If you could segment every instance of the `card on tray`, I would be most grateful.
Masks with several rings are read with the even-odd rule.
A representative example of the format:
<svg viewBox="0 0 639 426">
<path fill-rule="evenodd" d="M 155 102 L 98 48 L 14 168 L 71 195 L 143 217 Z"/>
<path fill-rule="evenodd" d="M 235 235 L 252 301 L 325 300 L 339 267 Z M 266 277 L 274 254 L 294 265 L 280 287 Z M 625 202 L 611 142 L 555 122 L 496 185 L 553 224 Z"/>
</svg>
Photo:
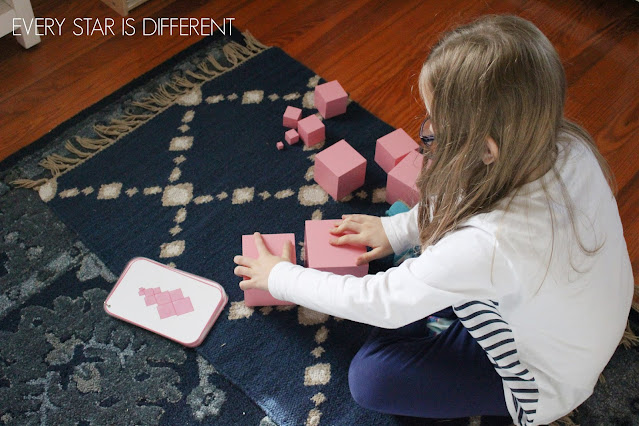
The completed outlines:
<svg viewBox="0 0 639 426">
<path fill-rule="evenodd" d="M 127 266 L 104 303 L 104 309 L 110 315 L 161 335 L 189 347 L 198 346 L 204 339 L 229 299 L 223 288 L 216 282 L 172 268 L 146 258 L 134 258 Z"/>
</svg>

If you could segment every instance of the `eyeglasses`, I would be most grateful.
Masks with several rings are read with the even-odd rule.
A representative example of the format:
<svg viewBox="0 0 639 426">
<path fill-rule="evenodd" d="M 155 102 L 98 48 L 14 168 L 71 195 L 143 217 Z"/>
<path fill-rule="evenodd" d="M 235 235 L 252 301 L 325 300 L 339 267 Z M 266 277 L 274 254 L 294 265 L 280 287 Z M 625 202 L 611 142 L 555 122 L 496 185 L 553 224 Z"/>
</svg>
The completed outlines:
<svg viewBox="0 0 639 426">
<path fill-rule="evenodd" d="M 427 116 L 421 125 L 419 132 L 419 137 L 426 147 L 430 148 L 433 143 L 435 139 L 434 134 L 430 133 L 430 116 Z M 425 129 L 430 134 L 424 134 Z"/>
</svg>

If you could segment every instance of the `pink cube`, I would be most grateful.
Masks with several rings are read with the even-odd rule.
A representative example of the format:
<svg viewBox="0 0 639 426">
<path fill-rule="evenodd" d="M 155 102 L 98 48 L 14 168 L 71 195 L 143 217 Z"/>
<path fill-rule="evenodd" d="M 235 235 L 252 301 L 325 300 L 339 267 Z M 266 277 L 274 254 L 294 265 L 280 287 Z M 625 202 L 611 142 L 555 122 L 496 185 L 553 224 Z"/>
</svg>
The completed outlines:
<svg viewBox="0 0 639 426">
<path fill-rule="evenodd" d="M 410 152 L 418 150 L 419 146 L 415 142 L 403 129 L 400 128 L 382 137 L 377 140 L 374 160 L 387 174 Z"/>
<path fill-rule="evenodd" d="M 186 297 L 173 302 L 173 305 L 175 312 L 176 315 L 181 315 L 194 311 L 194 310 L 190 297 Z"/>
<path fill-rule="evenodd" d="M 294 129 L 292 129 L 285 132 L 285 139 L 288 144 L 291 145 L 298 143 L 299 139 L 299 135 L 297 131 Z"/>
<path fill-rule="evenodd" d="M 158 306 L 157 309 L 161 320 L 162 319 L 167 318 L 176 315 L 176 313 L 174 307 L 172 303 L 166 303 L 168 304 L 163 304 Z"/>
<path fill-rule="evenodd" d="M 169 291 L 169 295 L 171 299 L 171 301 L 175 302 L 176 301 L 184 298 L 183 294 L 181 289 L 175 289 L 177 290 Z"/>
<path fill-rule="evenodd" d="M 333 81 L 316 86 L 314 94 L 314 100 L 315 106 L 324 118 L 330 118 L 345 113 L 346 111 L 348 100 L 348 96 L 346 92 L 342 87 L 337 80 Z"/>
<path fill-rule="evenodd" d="M 276 146 L 278 150 L 283 150 L 284 148 L 284 144 L 280 141 L 276 143 Z"/>
<path fill-rule="evenodd" d="M 312 146 L 323 141 L 325 138 L 325 127 L 321 120 L 316 115 L 311 115 L 298 122 L 297 129 L 300 137 L 306 146 Z"/>
<path fill-rule="evenodd" d="M 344 140 L 341 140 L 316 155 L 315 159 L 314 174 L 315 181 L 329 194 L 336 200 L 339 200 L 364 184 L 367 160 L 353 148 Z"/>
<path fill-rule="evenodd" d="M 169 292 L 165 291 L 154 295 L 158 305 L 170 304 L 169 303 L 171 302 L 171 298 L 169 294 Z"/>
<path fill-rule="evenodd" d="M 138 295 L 141 296 L 145 296 L 145 288 L 141 287 L 139 289 Z"/>
<path fill-rule="evenodd" d="M 423 162 L 423 155 L 415 151 L 411 151 L 388 173 L 386 193 L 386 201 L 391 205 L 400 199 L 410 207 L 414 206 L 419 201 L 420 195 L 415 183 L 418 176 L 422 168 Z"/>
<path fill-rule="evenodd" d="M 155 294 L 153 289 L 149 288 L 150 289 L 144 289 L 144 295 L 147 296 L 153 296 Z"/>
<path fill-rule="evenodd" d="M 351 275 L 362 277 L 368 273 L 368 264 L 357 266 L 356 261 L 359 256 L 366 252 L 366 246 L 334 246 L 329 243 L 330 239 L 337 237 L 329 232 L 339 220 L 311 220 L 305 222 L 305 265 L 308 267 L 341 275 Z"/>
<path fill-rule="evenodd" d="M 145 299 L 145 302 L 146 306 L 150 306 L 157 303 L 155 296 L 151 295 L 146 295 L 144 301 Z"/>
<path fill-rule="evenodd" d="M 155 295 L 156 294 L 157 294 L 161 292 L 161 288 L 159 287 L 154 288 L 152 289 Z"/>
<path fill-rule="evenodd" d="M 293 303 L 279 300 L 274 298 L 268 291 L 256 289 L 244 290 L 245 302 L 245 306 L 262 306 L 285 305 L 294 305 Z M 292 263 L 296 263 L 295 246 L 295 235 L 291 233 L 287 234 L 262 234 L 262 237 L 268 249 L 274 254 L 281 255 L 285 243 L 289 241 L 292 245 Z M 253 235 L 242 235 L 242 256 L 256 259 L 258 254 Z"/>
<path fill-rule="evenodd" d="M 287 107 L 283 116 L 283 126 L 295 129 L 298 125 L 298 121 L 302 118 L 302 109 L 290 106 Z"/>
</svg>

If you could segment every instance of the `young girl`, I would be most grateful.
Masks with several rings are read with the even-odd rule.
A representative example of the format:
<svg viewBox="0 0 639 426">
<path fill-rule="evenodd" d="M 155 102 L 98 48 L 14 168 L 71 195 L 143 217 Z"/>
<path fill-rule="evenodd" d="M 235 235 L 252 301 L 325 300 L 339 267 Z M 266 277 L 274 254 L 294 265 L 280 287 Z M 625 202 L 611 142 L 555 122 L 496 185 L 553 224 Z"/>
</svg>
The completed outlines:
<svg viewBox="0 0 639 426">
<path fill-rule="evenodd" d="M 291 246 L 279 257 L 269 253 L 256 233 L 260 256 L 257 260 L 237 256 L 235 274 L 248 277 L 239 287 L 269 290 L 274 297 L 332 315 L 377 326 L 350 365 L 349 384 L 354 399 L 364 407 L 387 413 L 434 418 L 448 418 L 475 415 L 510 415 L 518 425 L 547 424 L 570 412 L 588 397 L 622 337 L 631 304 L 633 277 L 608 167 L 587 132 L 563 118 L 566 82 L 560 59 L 550 42 L 532 23 L 513 16 L 489 16 L 450 32 L 434 47 L 421 72 L 418 83 L 428 114 L 420 132 L 429 159 L 418 180 L 422 200 L 410 212 L 386 218 L 348 214 L 334 230 L 334 245 L 357 244 L 373 248 L 358 260 L 364 263 L 420 244 L 421 255 L 385 272 L 360 278 L 336 275 L 290 264 Z M 455 320 L 446 330 L 436 335 L 427 331 L 427 317 L 434 315 Z"/>
</svg>

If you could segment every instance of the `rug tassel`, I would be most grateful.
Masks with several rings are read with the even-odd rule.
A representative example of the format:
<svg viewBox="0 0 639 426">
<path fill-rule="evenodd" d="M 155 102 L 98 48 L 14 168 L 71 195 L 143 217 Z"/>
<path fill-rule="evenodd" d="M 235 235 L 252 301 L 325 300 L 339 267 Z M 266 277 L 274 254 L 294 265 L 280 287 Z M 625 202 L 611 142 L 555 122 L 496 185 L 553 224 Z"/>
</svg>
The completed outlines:
<svg viewBox="0 0 639 426">
<path fill-rule="evenodd" d="M 44 178 L 36 180 L 26 179 L 18 179 L 11 182 L 10 183 L 14 186 L 20 188 L 25 188 L 38 190 L 40 186 L 44 184 L 49 180 L 47 179 Z"/>
<path fill-rule="evenodd" d="M 576 413 L 577 410 L 574 410 L 574 411 L 563 417 L 549 424 L 551 425 L 548 426 L 580 426 L 572 420 L 572 416 Z"/>
<path fill-rule="evenodd" d="M 64 146 L 71 156 L 66 157 L 58 154 L 52 154 L 41 161 L 39 165 L 49 171 L 53 177 L 57 177 L 67 172 L 116 142 L 122 137 L 144 124 L 175 103 L 177 98 L 226 72 L 268 48 L 253 37 L 249 32 L 243 33 L 246 46 L 231 42 L 222 47 L 222 51 L 230 66 L 220 64 L 210 53 L 204 61 L 197 65 L 197 71 L 187 71 L 181 76 L 174 76 L 171 81 L 157 88 L 155 92 L 140 101 L 133 101 L 130 105 L 148 112 L 144 113 L 127 111 L 117 118 L 111 119 L 108 124 L 96 124 L 92 127 L 98 138 L 75 137 L 75 144 L 69 141 Z M 31 188 L 37 190 L 50 179 L 43 179 L 38 180 L 20 179 L 11 182 L 15 187 Z"/>
<path fill-rule="evenodd" d="M 639 343 L 639 337 L 637 337 L 631 328 L 629 323 L 628 321 L 626 329 L 620 342 L 620 345 L 622 345 L 627 349 L 638 345 Z"/>
</svg>

